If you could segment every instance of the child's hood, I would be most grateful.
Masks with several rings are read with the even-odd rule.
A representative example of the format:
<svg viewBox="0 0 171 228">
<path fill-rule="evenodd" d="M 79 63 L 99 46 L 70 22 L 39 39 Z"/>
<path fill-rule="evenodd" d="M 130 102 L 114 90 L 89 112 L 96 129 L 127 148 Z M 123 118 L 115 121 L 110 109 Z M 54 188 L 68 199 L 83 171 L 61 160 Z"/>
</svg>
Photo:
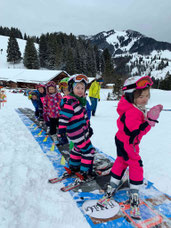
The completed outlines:
<svg viewBox="0 0 171 228">
<path fill-rule="evenodd" d="M 118 104 L 117 111 L 119 115 L 121 115 L 130 109 L 132 109 L 134 107 L 132 103 L 129 103 L 124 97 L 123 95 L 121 98 L 121 99 Z"/>
<path fill-rule="evenodd" d="M 57 90 L 56 83 L 52 81 L 49 81 L 46 85 L 46 93 L 49 94 L 49 89 L 48 91 L 49 87 L 54 87 L 55 89 L 55 93 L 57 93 Z"/>
</svg>

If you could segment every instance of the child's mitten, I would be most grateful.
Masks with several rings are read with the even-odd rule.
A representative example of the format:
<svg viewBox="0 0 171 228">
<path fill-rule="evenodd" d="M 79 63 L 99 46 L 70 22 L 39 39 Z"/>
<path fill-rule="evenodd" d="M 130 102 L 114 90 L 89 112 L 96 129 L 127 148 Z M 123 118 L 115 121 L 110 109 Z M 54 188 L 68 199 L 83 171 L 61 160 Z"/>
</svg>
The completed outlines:
<svg viewBox="0 0 171 228">
<path fill-rule="evenodd" d="M 150 124 L 148 125 L 155 126 L 156 123 L 158 123 L 158 120 L 157 120 L 159 117 L 161 110 L 162 112 L 163 107 L 160 103 L 159 105 L 153 106 L 147 113 L 147 122 Z"/>
</svg>

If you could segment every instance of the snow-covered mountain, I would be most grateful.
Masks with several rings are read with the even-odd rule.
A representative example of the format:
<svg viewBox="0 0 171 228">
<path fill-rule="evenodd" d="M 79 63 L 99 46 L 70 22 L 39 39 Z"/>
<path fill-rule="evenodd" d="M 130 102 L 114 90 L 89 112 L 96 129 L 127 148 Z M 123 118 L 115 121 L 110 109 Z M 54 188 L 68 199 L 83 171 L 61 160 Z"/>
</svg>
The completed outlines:
<svg viewBox="0 0 171 228">
<path fill-rule="evenodd" d="M 137 53 L 143 55 L 148 55 L 153 51 L 162 51 L 167 50 L 171 51 L 171 43 L 163 42 L 156 41 L 155 39 L 148 37 L 136 31 L 131 30 L 119 31 L 113 30 L 111 30 L 106 32 L 102 32 L 90 37 L 88 37 L 92 42 L 92 43 L 96 45 L 101 49 L 109 48 L 110 52 L 113 57 L 118 54 Z"/>
<path fill-rule="evenodd" d="M 151 73 L 151 76 L 158 78 L 165 77 L 167 72 L 171 72 L 171 43 L 163 42 L 156 41 L 155 39 L 145 36 L 138 32 L 130 30 L 122 31 L 111 30 L 109 31 L 104 31 L 95 35 L 87 37 L 82 35 L 81 37 L 89 40 L 101 50 L 108 48 L 111 55 L 114 60 L 115 68 L 118 73 L 124 73 L 128 74 L 129 73 L 133 75 L 140 74 L 147 74 Z"/>
<path fill-rule="evenodd" d="M 145 36 L 138 32 L 130 30 L 122 31 L 111 30 L 106 32 L 104 31 L 95 35 L 89 36 L 79 36 L 83 39 L 88 39 L 101 50 L 108 49 L 114 61 L 114 67 L 117 74 L 124 75 L 140 75 L 147 74 L 152 76 L 155 78 L 165 78 L 166 74 L 171 72 L 171 43 L 163 42 L 156 41 L 155 39 Z M 0 36 L 0 68 L 25 68 L 22 62 L 14 65 L 7 62 L 6 52 L 7 48 L 8 42 L 9 37 L 5 36 Z M 23 57 L 26 42 L 25 40 L 17 39 L 22 57 Z M 35 44 L 36 49 L 38 49 L 38 44 Z"/>
</svg>

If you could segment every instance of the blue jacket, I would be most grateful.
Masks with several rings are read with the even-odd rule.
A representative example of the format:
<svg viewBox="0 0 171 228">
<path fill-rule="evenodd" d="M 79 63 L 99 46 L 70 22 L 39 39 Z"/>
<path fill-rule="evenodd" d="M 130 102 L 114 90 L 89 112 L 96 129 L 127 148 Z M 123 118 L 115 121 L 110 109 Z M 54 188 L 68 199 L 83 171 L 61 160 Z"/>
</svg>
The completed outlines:
<svg viewBox="0 0 171 228">
<path fill-rule="evenodd" d="M 86 108 L 89 121 L 91 117 L 91 107 L 87 99 Z"/>
</svg>

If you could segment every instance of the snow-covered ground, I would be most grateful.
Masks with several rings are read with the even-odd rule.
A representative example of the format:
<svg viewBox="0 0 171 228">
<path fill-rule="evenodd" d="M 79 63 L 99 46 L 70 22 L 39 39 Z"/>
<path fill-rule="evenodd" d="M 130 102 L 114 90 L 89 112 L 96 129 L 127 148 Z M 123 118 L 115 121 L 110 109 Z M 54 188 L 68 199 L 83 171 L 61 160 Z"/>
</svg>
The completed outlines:
<svg viewBox="0 0 171 228">
<path fill-rule="evenodd" d="M 7 91 L 7 102 L 0 110 L 0 202 L 0 227 L 4 228 L 75 228 L 80 227 L 85 228 L 90 227 L 85 218 L 77 207 L 75 202 L 70 195 L 70 193 L 64 193 L 60 191 L 61 183 L 55 185 L 51 185 L 47 183 L 48 178 L 56 176 L 56 172 L 51 163 L 41 149 L 27 128 L 23 123 L 15 111 L 16 108 L 23 107 L 33 108 L 32 104 L 26 97 L 21 94 L 13 94 Z M 159 190 L 171 195 L 171 177 L 170 179 L 171 167 L 170 165 L 171 157 L 170 151 L 171 147 L 171 134 L 170 130 L 171 116 L 171 111 L 162 111 L 160 118 L 160 123 L 149 132 L 143 139 L 140 146 L 141 150 L 141 154 L 144 164 L 145 176 L 148 180 L 152 181 Z M 117 130 L 116 125 L 116 120 L 118 116 L 116 112 L 117 101 L 106 101 L 107 94 L 110 90 L 101 89 L 101 100 L 98 104 L 97 115 L 91 118 L 91 124 L 94 130 L 94 134 L 92 138 L 93 144 L 105 153 L 116 158 L 116 150 L 114 142 L 114 136 Z M 148 107 L 161 103 L 165 108 L 171 108 L 171 91 L 152 90 L 151 97 Z"/>
</svg>

